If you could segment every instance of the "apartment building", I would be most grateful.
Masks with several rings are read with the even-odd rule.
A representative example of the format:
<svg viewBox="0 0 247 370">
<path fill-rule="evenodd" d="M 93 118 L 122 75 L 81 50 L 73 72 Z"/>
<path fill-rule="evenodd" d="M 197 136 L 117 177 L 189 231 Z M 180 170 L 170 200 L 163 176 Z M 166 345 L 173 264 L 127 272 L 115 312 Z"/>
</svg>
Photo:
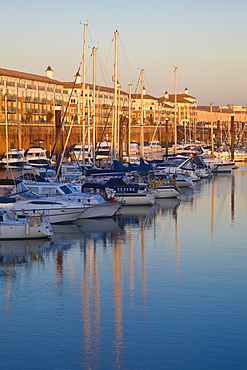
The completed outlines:
<svg viewBox="0 0 247 370">
<path fill-rule="evenodd" d="M 46 75 L 43 76 L 0 68 L 0 123 L 8 120 L 8 122 L 28 122 L 34 124 L 38 122 L 48 123 L 53 121 L 55 107 L 60 107 L 65 122 L 79 124 L 83 121 L 89 125 L 93 112 L 95 115 L 95 120 L 100 124 L 107 125 L 113 121 L 112 116 L 114 108 L 114 88 L 99 86 L 94 86 L 85 82 L 85 92 L 83 95 L 83 89 L 84 85 L 81 80 L 79 73 L 74 77 L 74 82 L 62 82 L 53 78 L 53 69 L 49 66 L 46 70 Z M 143 102 L 144 124 L 150 125 L 164 122 L 168 118 L 171 123 L 174 116 L 175 104 L 177 107 L 177 118 L 179 123 L 196 120 L 196 113 L 197 103 L 195 98 L 188 94 L 188 90 L 186 88 L 184 93 L 176 95 L 176 103 L 175 100 L 175 95 L 170 95 L 166 92 L 163 97 L 157 98 L 147 94 L 145 89 L 143 93 Z M 141 108 L 141 94 L 131 94 L 131 103 L 129 97 L 129 94 L 119 88 L 117 101 L 118 111 L 118 116 L 124 120 L 128 119 L 131 104 L 131 124 L 136 124 L 140 123 Z M 93 95 L 95 98 L 95 103 L 93 106 Z"/>
</svg>

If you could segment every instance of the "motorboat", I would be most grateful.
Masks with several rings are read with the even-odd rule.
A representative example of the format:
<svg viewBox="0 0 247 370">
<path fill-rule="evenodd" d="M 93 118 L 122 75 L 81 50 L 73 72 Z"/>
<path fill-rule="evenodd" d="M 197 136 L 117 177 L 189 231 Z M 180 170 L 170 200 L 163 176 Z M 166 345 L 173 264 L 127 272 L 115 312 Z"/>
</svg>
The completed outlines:
<svg viewBox="0 0 247 370">
<path fill-rule="evenodd" d="M 157 163 L 154 168 L 155 171 L 161 171 L 161 170 L 167 174 L 168 175 L 173 175 L 177 176 L 178 174 L 180 175 L 184 175 L 191 178 L 193 182 L 197 181 L 201 178 L 196 174 L 195 167 L 193 162 L 193 158 L 189 158 L 184 156 L 174 155 L 176 156 L 169 157 L 161 163 Z"/>
<path fill-rule="evenodd" d="M 147 155 L 151 153 L 161 153 L 162 151 L 162 147 L 159 142 L 158 140 L 154 140 L 144 143 L 144 154 Z"/>
<path fill-rule="evenodd" d="M 116 196 L 120 202 L 124 205 L 136 205 L 134 206 L 142 205 L 155 204 L 155 195 L 153 189 L 148 189 L 146 185 L 132 184 L 128 184 L 124 181 L 122 177 L 118 177 L 116 178 L 111 178 L 104 182 L 103 179 L 99 180 L 101 185 L 114 191 Z"/>
<path fill-rule="evenodd" d="M 52 164 L 56 164 L 53 162 L 51 164 L 51 161 L 48 156 L 47 150 L 42 146 L 37 145 L 39 144 L 33 143 L 32 142 L 32 146 L 29 149 L 25 151 L 25 157 L 28 161 L 29 164 L 33 167 L 42 167 L 51 166 Z"/>
<path fill-rule="evenodd" d="M 70 158 L 74 161 L 89 161 L 91 157 L 93 148 L 93 145 L 91 144 L 89 145 L 85 143 L 84 146 L 81 142 L 72 146 L 69 153 Z"/>
<path fill-rule="evenodd" d="M 236 166 L 235 162 L 233 161 L 228 160 L 224 160 L 214 157 L 205 157 L 204 155 L 203 159 L 206 164 L 210 167 L 212 172 L 217 173 L 230 173 Z"/>
<path fill-rule="evenodd" d="M 2 158 L 0 162 L 1 166 L 5 168 L 22 169 L 27 169 L 31 168 L 31 167 L 28 162 L 29 161 L 24 157 L 25 150 L 21 148 L 16 148 L 18 149 L 11 149 L 4 153 Z"/>
<path fill-rule="evenodd" d="M 106 140 L 104 141 L 98 142 L 96 146 L 95 153 L 96 158 L 99 159 L 104 158 L 108 158 L 110 156 L 111 150 L 111 141 Z"/>
<path fill-rule="evenodd" d="M 155 196 L 155 199 L 174 198 L 176 198 L 180 196 L 180 192 L 176 184 L 172 184 L 166 183 L 168 182 L 163 179 L 159 179 L 158 181 L 153 181 L 149 183 L 149 186 L 156 191 L 154 192 Z"/>
<path fill-rule="evenodd" d="M 114 199 L 113 194 L 108 194 L 104 193 L 104 197 L 100 191 L 105 189 L 100 188 L 96 192 L 94 187 L 92 191 L 81 191 L 86 188 L 81 184 L 77 184 L 78 189 L 70 183 L 62 183 L 34 182 L 30 182 L 26 181 L 25 185 L 29 190 L 37 194 L 42 197 L 46 197 L 50 202 L 54 198 L 57 202 L 62 200 L 70 202 L 71 207 L 73 205 L 77 206 L 86 207 L 77 218 L 92 218 L 111 217 L 118 211 L 122 204 Z"/>
<path fill-rule="evenodd" d="M 21 180 L 4 179 L 0 179 L 0 208 L 6 208 L 8 207 L 14 210 L 19 215 L 28 215 L 34 217 L 44 212 L 51 223 L 70 222 L 76 220 L 81 214 L 87 210 L 88 206 L 80 203 L 75 203 L 68 199 L 64 199 L 61 197 L 42 197 L 30 191 Z"/>
<path fill-rule="evenodd" d="M 50 223 L 48 219 L 40 214 L 39 216 L 35 216 L 19 215 L 13 209 L 9 208 L 5 208 L 0 210 L 0 239 L 32 239 L 50 237 L 53 235 L 53 230 Z"/>
</svg>

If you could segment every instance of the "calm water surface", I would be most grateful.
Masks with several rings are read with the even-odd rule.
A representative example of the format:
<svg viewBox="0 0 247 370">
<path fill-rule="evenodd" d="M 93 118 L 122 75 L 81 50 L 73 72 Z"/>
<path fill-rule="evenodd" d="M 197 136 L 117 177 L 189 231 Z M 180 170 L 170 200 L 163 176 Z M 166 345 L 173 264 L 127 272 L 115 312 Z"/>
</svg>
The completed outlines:
<svg viewBox="0 0 247 370">
<path fill-rule="evenodd" d="M 216 175 L 211 179 L 200 180 L 193 190 L 183 190 L 181 200 L 165 200 L 152 207 L 125 207 L 114 220 L 84 220 L 75 225 L 56 225 L 53 240 L 0 242 L 0 296 L 1 302 L 0 367 L 4 369 L 247 369 L 247 242 L 247 166 L 242 165 L 231 174 Z"/>
</svg>

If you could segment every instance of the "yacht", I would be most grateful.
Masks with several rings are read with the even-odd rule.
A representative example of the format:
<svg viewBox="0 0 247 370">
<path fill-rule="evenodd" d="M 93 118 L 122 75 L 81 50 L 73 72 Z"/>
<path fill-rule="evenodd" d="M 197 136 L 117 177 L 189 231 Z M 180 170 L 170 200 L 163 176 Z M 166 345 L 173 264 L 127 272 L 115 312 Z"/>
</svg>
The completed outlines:
<svg viewBox="0 0 247 370">
<path fill-rule="evenodd" d="M 48 158 L 47 151 L 44 147 L 40 146 L 39 146 L 34 143 L 25 153 L 25 157 L 28 161 L 29 164 L 33 167 L 46 167 L 56 163 L 51 163 L 51 160 Z"/>
<path fill-rule="evenodd" d="M 83 207 L 88 207 L 77 218 L 91 218 L 108 217 L 112 217 L 120 208 L 122 204 L 114 199 L 110 195 L 108 200 L 106 193 L 104 198 L 99 191 L 87 192 L 81 192 L 82 188 L 84 189 L 82 184 L 77 185 L 79 189 L 75 188 L 71 183 L 59 183 L 37 182 L 30 182 L 26 181 L 25 184 L 28 189 L 33 192 L 43 197 L 48 197 L 51 201 L 53 196 L 56 201 L 59 201 L 59 199 L 63 199 L 68 201 L 72 204 L 77 205 Z"/>
<path fill-rule="evenodd" d="M 23 169 L 23 168 L 28 169 L 32 167 L 30 165 L 29 167 L 28 160 L 25 158 L 24 153 L 25 153 L 24 149 L 20 148 L 16 149 L 11 149 L 4 153 L 2 158 L 0 162 L 2 167 L 6 168 Z"/>
<path fill-rule="evenodd" d="M 161 153 L 162 151 L 162 146 L 160 144 L 158 140 L 154 140 L 144 143 L 144 154 L 147 155 L 153 153 Z"/>
<path fill-rule="evenodd" d="M 90 162 L 90 160 L 92 152 L 93 147 L 92 144 L 88 145 L 89 144 L 85 144 L 83 147 L 83 143 L 79 143 L 74 145 L 73 145 L 70 150 L 69 155 L 71 159 L 77 161 L 81 161 Z"/>
<path fill-rule="evenodd" d="M 97 159 L 109 158 L 111 151 L 111 141 L 105 140 L 107 141 L 104 141 L 97 143 L 95 153 Z"/>
<path fill-rule="evenodd" d="M 80 203 L 75 203 L 68 199 L 64 199 L 61 197 L 42 197 L 28 190 L 22 180 L 0 179 L 0 208 L 11 208 L 20 216 L 29 215 L 30 217 L 34 217 L 42 213 L 46 214 L 48 219 L 51 223 L 70 222 L 76 220 L 81 214 L 87 210 L 88 206 Z"/>
</svg>

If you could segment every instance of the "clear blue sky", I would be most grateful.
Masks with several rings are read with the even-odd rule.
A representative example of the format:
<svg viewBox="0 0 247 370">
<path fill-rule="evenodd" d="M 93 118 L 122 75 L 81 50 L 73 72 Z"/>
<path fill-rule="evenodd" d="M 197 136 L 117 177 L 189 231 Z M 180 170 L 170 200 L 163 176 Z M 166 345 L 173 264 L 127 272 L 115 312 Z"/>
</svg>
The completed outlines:
<svg viewBox="0 0 247 370">
<path fill-rule="evenodd" d="M 0 0 L 1 17 L 0 28 L 0 67 L 42 75 L 49 64 L 54 69 L 54 78 L 62 81 L 72 81 L 81 61 L 83 46 L 83 24 L 88 22 L 87 53 L 88 63 L 92 46 L 98 47 L 97 58 L 97 83 L 113 87 L 112 83 L 114 50 L 112 42 L 115 29 L 119 31 L 119 80 L 123 90 L 127 90 L 129 82 L 133 84 L 133 92 L 136 88 L 141 69 L 145 69 L 145 86 L 149 94 L 160 98 L 166 90 L 170 93 L 174 93 L 174 67 L 178 66 L 178 75 L 177 92 L 182 92 L 186 86 L 190 94 L 196 97 L 199 105 L 222 105 L 231 104 L 247 106 L 247 0 L 154 0 L 150 1 L 130 0 L 121 1 L 49 0 L 38 1 L 34 0 Z M 91 62 L 89 69 L 87 82 L 92 82 Z M 106 72 L 102 74 L 104 67 Z"/>
</svg>

